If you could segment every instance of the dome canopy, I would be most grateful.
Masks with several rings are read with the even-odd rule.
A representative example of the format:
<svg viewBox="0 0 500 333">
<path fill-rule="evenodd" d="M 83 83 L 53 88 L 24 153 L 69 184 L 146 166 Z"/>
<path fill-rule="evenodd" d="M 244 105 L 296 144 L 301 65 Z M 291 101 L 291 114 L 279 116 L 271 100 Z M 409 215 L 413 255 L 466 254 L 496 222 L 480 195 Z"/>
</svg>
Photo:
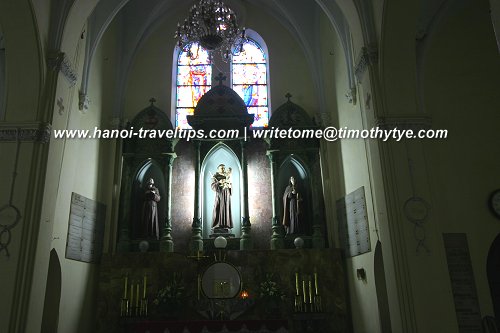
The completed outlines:
<svg viewBox="0 0 500 333">
<path fill-rule="evenodd" d="M 193 115 L 187 117 L 188 123 L 195 129 L 239 129 L 250 126 L 254 120 L 254 116 L 249 114 L 246 106 L 242 98 L 232 89 L 222 84 L 225 77 L 220 73 L 218 77 L 219 83 L 202 96 L 198 102 Z"/>
</svg>

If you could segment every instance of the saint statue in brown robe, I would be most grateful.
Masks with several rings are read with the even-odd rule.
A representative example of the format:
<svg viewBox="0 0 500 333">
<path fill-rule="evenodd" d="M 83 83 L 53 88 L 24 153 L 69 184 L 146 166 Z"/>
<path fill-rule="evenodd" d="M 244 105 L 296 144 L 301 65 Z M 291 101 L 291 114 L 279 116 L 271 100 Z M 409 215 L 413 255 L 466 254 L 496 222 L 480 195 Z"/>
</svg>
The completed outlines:
<svg viewBox="0 0 500 333">
<path fill-rule="evenodd" d="M 303 199 L 299 198 L 299 194 L 296 189 L 295 177 L 291 176 L 288 185 L 285 190 L 283 196 L 283 219 L 282 223 L 285 228 L 287 234 L 296 234 L 300 232 L 299 217 L 299 202 Z"/>
<path fill-rule="evenodd" d="M 161 199 L 158 188 L 154 187 L 154 181 L 151 177 L 146 185 L 145 198 L 143 208 L 143 219 L 142 221 L 143 233 L 145 237 L 155 237 L 158 241 L 159 237 L 158 205 L 157 204 Z"/>
<path fill-rule="evenodd" d="M 224 164 L 220 164 L 217 169 L 217 172 L 212 176 L 211 183 L 211 187 L 215 194 L 212 223 L 212 228 L 220 228 L 229 229 L 233 227 L 231 205 L 231 167 L 226 171 Z"/>
</svg>

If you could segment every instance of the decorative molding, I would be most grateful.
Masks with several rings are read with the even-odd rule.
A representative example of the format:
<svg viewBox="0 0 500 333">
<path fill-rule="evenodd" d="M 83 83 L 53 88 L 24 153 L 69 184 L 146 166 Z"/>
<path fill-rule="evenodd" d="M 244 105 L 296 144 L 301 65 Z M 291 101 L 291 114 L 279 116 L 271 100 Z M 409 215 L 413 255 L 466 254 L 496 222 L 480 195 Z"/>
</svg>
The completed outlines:
<svg viewBox="0 0 500 333">
<path fill-rule="evenodd" d="M 79 110 L 84 112 L 85 113 L 89 108 L 90 99 L 89 98 L 87 94 L 81 91 L 79 93 Z"/>
<path fill-rule="evenodd" d="M 315 112 L 313 118 L 312 116 L 312 121 L 315 127 L 316 126 L 325 127 L 331 125 L 331 116 L 329 113 L 320 111 L 319 110 Z"/>
<path fill-rule="evenodd" d="M 48 59 L 48 66 L 52 71 L 59 72 L 63 75 L 70 85 L 71 88 L 76 84 L 77 80 L 77 75 L 75 70 L 74 70 L 70 60 L 69 60 L 64 52 L 54 51 L 49 54 Z"/>
<path fill-rule="evenodd" d="M 375 120 L 375 126 L 376 126 L 384 130 L 388 130 L 396 128 L 404 130 L 410 129 L 414 131 L 431 129 L 432 125 L 432 118 L 423 116 L 414 116 L 412 117 L 380 117 Z"/>
<path fill-rule="evenodd" d="M 13 124 L 0 125 L 0 142 L 15 142 L 18 140 L 24 142 L 47 143 L 50 141 L 52 125 L 48 123 L 24 123 L 19 125 Z"/>
<path fill-rule="evenodd" d="M 361 52 L 355 66 L 354 70 L 357 81 L 361 82 L 366 71 L 368 66 L 372 66 L 378 64 L 378 50 L 374 45 L 369 47 L 362 47 Z"/>
<path fill-rule="evenodd" d="M 355 86 L 354 86 L 350 88 L 345 95 L 345 96 L 348 100 L 348 102 L 354 105 L 356 105 L 357 101 L 357 90 Z"/>
</svg>

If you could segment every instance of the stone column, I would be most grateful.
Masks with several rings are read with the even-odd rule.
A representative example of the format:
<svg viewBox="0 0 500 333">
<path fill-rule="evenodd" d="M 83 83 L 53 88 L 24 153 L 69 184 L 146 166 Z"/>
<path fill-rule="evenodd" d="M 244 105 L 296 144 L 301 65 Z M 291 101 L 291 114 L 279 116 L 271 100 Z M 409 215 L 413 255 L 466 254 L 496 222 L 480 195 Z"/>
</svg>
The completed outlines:
<svg viewBox="0 0 500 333">
<path fill-rule="evenodd" d="M 131 164 L 132 162 L 130 157 L 125 157 L 124 162 L 122 174 L 122 182 L 120 198 L 120 207 L 118 227 L 118 237 L 117 252 L 130 252 L 130 231 L 129 227 L 130 219 L 130 202 L 131 184 L 132 182 L 130 173 L 131 171 Z"/>
<path fill-rule="evenodd" d="M 202 225 L 200 214 L 200 206 L 199 202 L 200 190 L 200 145 L 200 141 L 195 141 L 195 182 L 194 215 L 192 225 L 192 235 L 190 243 L 190 248 L 191 252 L 195 254 L 199 251 L 203 251 Z"/>
<path fill-rule="evenodd" d="M 243 205 L 242 209 L 243 213 L 242 222 L 242 233 L 240 241 L 240 250 L 248 250 L 253 248 L 253 245 L 250 233 L 251 231 L 251 226 L 249 214 L 248 199 L 248 172 L 246 152 L 246 141 L 240 141 L 241 147 L 241 153 L 242 175 L 243 183 L 242 181 Z"/>
<path fill-rule="evenodd" d="M 166 172 L 165 178 L 167 182 L 166 185 L 166 197 L 167 203 L 166 208 L 165 221 L 163 233 L 160 244 L 160 251 L 165 252 L 174 252 L 174 243 L 171 234 L 172 229 L 171 220 L 171 198 L 172 176 L 172 171 L 173 163 L 176 157 L 175 153 L 171 154 L 167 154 L 166 159 Z"/>
<path fill-rule="evenodd" d="M 276 175 L 277 171 L 276 162 L 276 158 L 277 150 L 269 150 L 267 153 L 270 162 L 271 180 L 272 213 L 273 216 L 272 221 L 272 233 L 270 245 L 272 250 L 284 248 L 284 243 L 283 228 L 281 225 L 279 215 L 277 212 L 277 202 Z"/>
<path fill-rule="evenodd" d="M 323 215 L 324 208 L 322 191 L 321 170 L 320 163 L 319 150 L 314 153 L 314 154 L 310 160 L 314 161 L 312 166 L 311 181 L 312 189 L 313 211 L 312 240 L 312 248 L 325 248 L 325 239 L 322 230 L 322 224 L 324 220 L 324 213 Z"/>
</svg>

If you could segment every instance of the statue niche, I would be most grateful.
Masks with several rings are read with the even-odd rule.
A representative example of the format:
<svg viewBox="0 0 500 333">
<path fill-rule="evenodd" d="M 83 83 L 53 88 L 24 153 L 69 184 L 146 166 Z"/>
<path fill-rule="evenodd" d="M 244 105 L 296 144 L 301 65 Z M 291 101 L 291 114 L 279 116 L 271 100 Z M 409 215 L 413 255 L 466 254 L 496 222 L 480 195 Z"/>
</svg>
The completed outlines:
<svg viewBox="0 0 500 333">
<path fill-rule="evenodd" d="M 281 215 L 281 224 L 287 237 L 294 237 L 311 234 L 311 226 L 312 217 L 311 206 L 311 190 L 309 184 L 310 178 L 306 170 L 303 166 L 296 158 L 289 156 L 281 165 L 278 174 L 278 192 L 280 196 L 279 205 L 279 211 Z"/>
<path fill-rule="evenodd" d="M 219 83 L 202 96 L 198 102 L 193 115 L 187 117 L 188 123 L 196 130 L 203 130 L 207 133 L 212 130 L 230 129 L 239 131 L 239 136 L 223 140 L 201 139 L 193 140 L 196 148 L 195 183 L 195 198 L 201 199 L 201 206 L 195 199 L 192 233 L 190 248 L 193 254 L 204 248 L 204 240 L 210 240 L 220 235 L 229 238 L 240 238 L 239 243 L 239 249 L 248 249 L 252 246 L 250 232 L 250 225 L 248 205 L 247 169 L 243 162 L 246 158 L 243 130 L 251 125 L 254 120 L 254 116 L 248 113 L 247 107 L 241 97 L 233 90 L 222 83 L 226 78 L 220 72 L 216 79 Z M 235 240 L 229 243 L 230 247 L 236 245 L 239 240 Z M 231 167 L 231 175 L 226 173 Z M 220 169 L 221 165 L 225 166 L 224 170 Z M 231 183 L 227 182 L 230 177 Z"/>
<path fill-rule="evenodd" d="M 146 239 L 149 244 L 149 250 L 156 251 L 162 249 L 166 251 L 173 251 L 173 242 L 170 235 L 171 225 L 168 206 L 170 195 L 169 180 L 170 182 L 172 163 L 176 156 L 174 150 L 177 140 L 153 137 L 139 138 L 136 136 L 123 140 L 122 163 L 122 172 L 119 215 L 118 220 L 118 252 L 138 251 L 140 242 Z M 154 106 L 155 99 L 151 98 L 149 106 L 138 113 L 131 123 L 127 123 L 127 129 L 137 131 L 142 128 L 146 130 L 173 130 L 173 126 L 164 112 Z"/>
<path fill-rule="evenodd" d="M 204 238 L 212 238 L 221 235 L 229 237 L 239 237 L 241 232 L 241 207 L 240 164 L 238 159 L 230 147 L 222 143 L 218 143 L 208 153 L 204 160 L 201 170 L 201 177 L 203 186 L 202 193 L 202 210 L 203 232 Z"/>
<path fill-rule="evenodd" d="M 276 214 L 273 218 L 273 235 L 271 239 L 271 248 L 279 248 L 283 246 L 293 248 L 293 240 L 299 236 L 305 240 L 305 247 L 323 248 L 325 244 L 325 231 L 326 227 L 324 213 L 324 206 L 320 162 L 320 145 L 318 139 L 273 139 L 268 140 L 268 154 L 271 159 L 271 164 L 277 168 L 274 175 L 275 183 L 275 208 Z M 298 105 L 290 101 L 291 95 L 286 94 L 287 101 L 274 111 L 269 123 L 270 128 L 314 131 L 319 129 L 312 118 Z"/>
</svg>

